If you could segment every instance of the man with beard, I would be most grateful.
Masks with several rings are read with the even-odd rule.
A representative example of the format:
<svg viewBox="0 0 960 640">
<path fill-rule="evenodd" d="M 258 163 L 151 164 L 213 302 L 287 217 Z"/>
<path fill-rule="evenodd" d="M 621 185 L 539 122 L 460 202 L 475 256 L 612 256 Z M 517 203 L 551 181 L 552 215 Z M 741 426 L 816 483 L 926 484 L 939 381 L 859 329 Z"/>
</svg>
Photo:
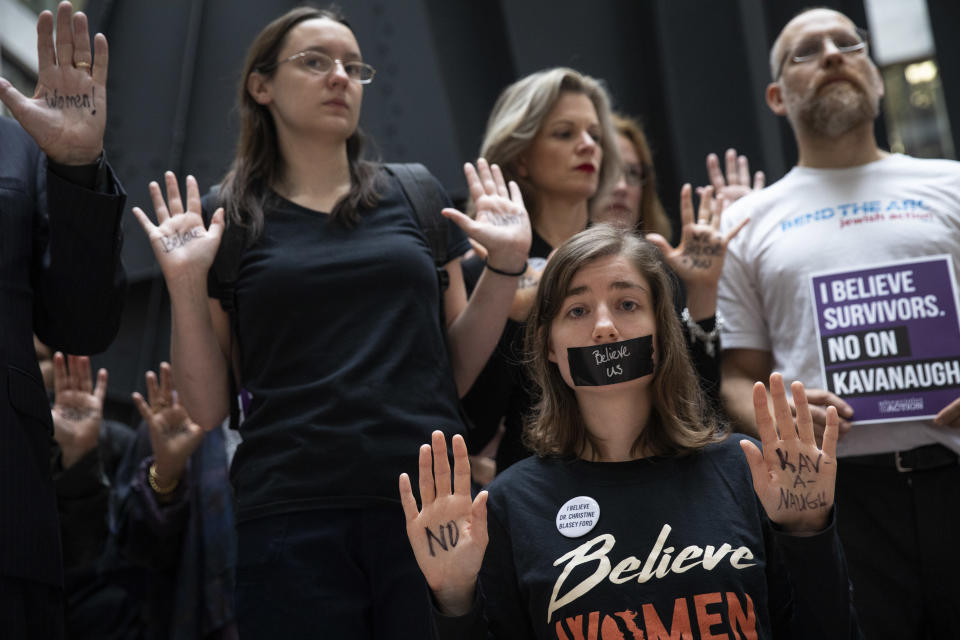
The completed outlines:
<svg viewBox="0 0 960 640">
<path fill-rule="evenodd" d="M 955 578 L 960 572 L 960 555 L 952 550 L 960 521 L 960 393 L 950 393 L 941 406 L 927 407 L 934 420 L 903 419 L 851 425 L 858 418 L 849 404 L 830 391 L 821 369 L 811 273 L 839 270 L 852 271 L 936 255 L 950 255 L 954 271 L 960 273 L 960 163 L 942 160 L 921 160 L 879 150 L 873 128 L 883 90 L 881 76 L 869 56 L 867 36 L 842 14 L 825 8 L 804 11 L 788 23 L 776 39 L 769 58 L 773 80 L 765 95 L 772 112 L 789 119 L 799 150 L 798 164 L 780 181 L 735 203 L 724 215 L 723 224 L 729 230 L 747 217 L 752 220 L 729 246 L 719 290 L 719 306 L 726 322 L 723 333 L 722 394 L 729 415 L 740 430 L 756 435 L 749 390 L 755 380 L 765 380 L 774 369 L 788 380 L 802 380 L 821 433 L 828 404 L 836 406 L 842 418 L 837 496 L 839 532 L 847 554 L 856 603 L 866 638 L 953 637 L 960 626 L 960 593 Z M 861 299 L 869 293 L 860 289 L 851 294 Z"/>
</svg>

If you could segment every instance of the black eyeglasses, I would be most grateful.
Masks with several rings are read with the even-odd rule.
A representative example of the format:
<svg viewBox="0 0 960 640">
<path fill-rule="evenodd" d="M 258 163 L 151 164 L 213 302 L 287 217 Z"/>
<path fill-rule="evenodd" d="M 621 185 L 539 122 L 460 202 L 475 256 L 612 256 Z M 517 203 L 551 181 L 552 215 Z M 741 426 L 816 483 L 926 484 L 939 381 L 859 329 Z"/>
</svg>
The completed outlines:
<svg viewBox="0 0 960 640">
<path fill-rule="evenodd" d="M 841 31 L 828 34 L 813 34 L 804 38 L 794 45 L 793 49 L 783 56 L 775 81 L 779 79 L 788 60 L 795 64 L 801 64 L 819 58 L 825 50 L 825 43 L 828 39 L 841 54 L 856 54 L 867 51 L 869 42 L 869 36 L 867 31 L 858 27 L 854 31 Z"/>
<path fill-rule="evenodd" d="M 349 61 L 345 62 L 334 58 L 322 52 L 314 50 L 306 50 L 290 56 L 275 63 L 262 68 L 263 71 L 270 71 L 287 62 L 296 62 L 308 71 L 320 75 L 324 75 L 332 71 L 337 64 L 341 65 L 349 79 L 360 84 L 370 84 L 376 72 L 371 65 L 358 61 Z"/>
</svg>

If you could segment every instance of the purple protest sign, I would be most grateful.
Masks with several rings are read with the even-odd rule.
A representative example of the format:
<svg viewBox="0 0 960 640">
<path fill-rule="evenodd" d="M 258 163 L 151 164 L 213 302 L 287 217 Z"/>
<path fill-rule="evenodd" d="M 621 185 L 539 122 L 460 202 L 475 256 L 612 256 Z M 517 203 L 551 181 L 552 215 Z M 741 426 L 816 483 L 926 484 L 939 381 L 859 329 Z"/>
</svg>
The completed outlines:
<svg viewBox="0 0 960 640">
<path fill-rule="evenodd" d="M 864 269 L 817 273 L 810 276 L 817 323 L 821 368 L 827 388 L 853 406 L 856 423 L 885 422 L 931 418 L 960 395 L 960 325 L 958 317 L 956 280 L 950 257 L 945 255 L 894 262 Z"/>
</svg>

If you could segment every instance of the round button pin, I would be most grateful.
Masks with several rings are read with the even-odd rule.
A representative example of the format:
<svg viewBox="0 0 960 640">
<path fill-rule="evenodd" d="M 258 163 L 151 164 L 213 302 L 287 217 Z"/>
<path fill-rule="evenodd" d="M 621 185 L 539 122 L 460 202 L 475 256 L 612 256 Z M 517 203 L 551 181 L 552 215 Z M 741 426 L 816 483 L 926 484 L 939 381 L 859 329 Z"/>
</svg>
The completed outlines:
<svg viewBox="0 0 960 640">
<path fill-rule="evenodd" d="M 580 496 L 571 499 L 564 503 L 559 510 L 556 517 L 556 525 L 559 532 L 567 538 L 576 538 L 582 536 L 590 532 L 596 525 L 599 519 L 600 511 L 597 501 L 587 496 Z"/>
</svg>

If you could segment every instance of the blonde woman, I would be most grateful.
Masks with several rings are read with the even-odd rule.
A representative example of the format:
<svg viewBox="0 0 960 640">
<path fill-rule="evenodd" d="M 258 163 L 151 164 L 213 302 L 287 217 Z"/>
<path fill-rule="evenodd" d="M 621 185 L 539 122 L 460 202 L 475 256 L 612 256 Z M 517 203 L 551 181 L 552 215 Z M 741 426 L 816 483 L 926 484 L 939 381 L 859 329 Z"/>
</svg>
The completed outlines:
<svg viewBox="0 0 960 640">
<path fill-rule="evenodd" d="M 470 451 L 479 451 L 496 433 L 502 422 L 505 431 L 496 453 L 497 469 L 502 470 L 531 453 L 522 441 L 523 423 L 533 401 L 521 365 L 523 323 L 530 309 L 542 270 L 552 250 L 589 225 L 591 202 L 614 189 L 623 172 L 614 119 L 606 91 L 598 81 L 569 68 L 554 68 L 526 76 L 506 88 L 493 106 L 480 154 L 503 169 L 505 178 L 518 182 L 531 218 L 533 236 L 527 269 L 521 278 L 499 346 L 463 403 L 475 428 L 470 435 Z M 686 305 L 679 286 L 675 287 L 677 314 L 687 307 L 687 324 L 691 339 L 690 348 L 704 386 L 712 391 L 720 386 L 716 344 L 718 329 L 714 321 L 716 286 L 727 243 L 738 232 L 737 228 L 725 236 L 718 233 L 719 211 L 713 213 L 712 189 L 704 190 L 696 220 L 689 184 L 682 191 L 683 238 L 675 249 L 662 239 L 663 252 L 674 269 L 689 272 Z M 484 269 L 481 256 L 464 260 L 464 273 L 468 290 Z"/>
</svg>

